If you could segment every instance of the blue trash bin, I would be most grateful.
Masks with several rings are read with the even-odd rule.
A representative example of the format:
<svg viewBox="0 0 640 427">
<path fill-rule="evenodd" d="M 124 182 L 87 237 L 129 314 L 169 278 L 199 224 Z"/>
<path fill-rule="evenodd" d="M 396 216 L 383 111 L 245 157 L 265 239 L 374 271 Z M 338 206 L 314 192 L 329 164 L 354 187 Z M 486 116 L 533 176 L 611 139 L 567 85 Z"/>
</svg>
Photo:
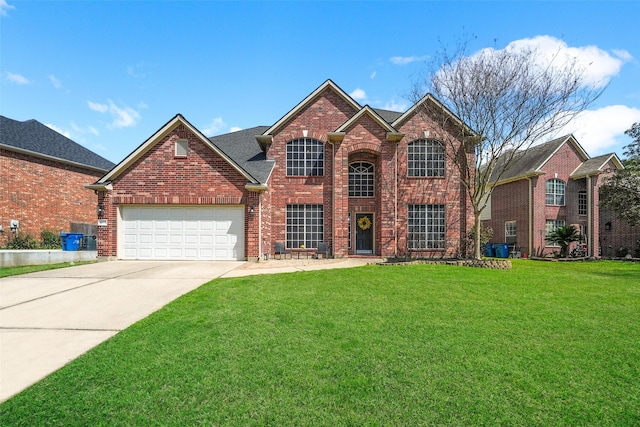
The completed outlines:
<svg viewBox="0 0 640 427">
<path fill-rule="evenodd" d="M 495 257 L 495 251 L 494 244 L 492 243 L 488 243 L 484 245 L 484 256 L 489 257 Z"/>
<path fill-rule="evenodd" d="M 508 246 L 508 244 L 496 244 L 494 245 L 496 256 L 496 257 L 501 258 L 508 258 L 509 251 Z"/>
<path fill-rule="evenodd" d="M 73 233 L 60 233 L 61 238 L 62 242 L 62 251 L 77 251 L 82 244 L 83 234 Z"/>
</svg>

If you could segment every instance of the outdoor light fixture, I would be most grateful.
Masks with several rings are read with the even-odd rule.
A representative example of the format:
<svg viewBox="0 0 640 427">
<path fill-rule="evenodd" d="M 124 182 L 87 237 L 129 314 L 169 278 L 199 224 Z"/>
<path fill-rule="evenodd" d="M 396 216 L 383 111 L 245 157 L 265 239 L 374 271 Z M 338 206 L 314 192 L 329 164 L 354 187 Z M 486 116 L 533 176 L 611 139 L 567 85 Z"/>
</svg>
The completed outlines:
<svg viewBox="0 0 640 427">
<path fill-rule="evenodd" d="M 250 214 L 253 215 L 255 211 L 254 210 L 254 206 L 250 206 L 249 211 Z"/>
<path fill-rule="evenodd" d="M 97 209 L 97 216 L 100 217 L 104 216 L 105 211 L 104 206 L 103 204 L 98 204 Z"/>
</svg>

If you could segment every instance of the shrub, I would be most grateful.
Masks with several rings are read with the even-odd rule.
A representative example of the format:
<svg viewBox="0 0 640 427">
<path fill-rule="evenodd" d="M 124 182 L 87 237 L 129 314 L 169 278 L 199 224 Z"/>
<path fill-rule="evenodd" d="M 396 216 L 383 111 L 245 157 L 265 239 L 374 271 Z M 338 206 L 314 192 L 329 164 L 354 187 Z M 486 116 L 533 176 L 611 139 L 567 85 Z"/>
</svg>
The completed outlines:
<svg viewBox="0 0 640 427">
<path fill-rule="evenodd" d="M 62 247 L 61 243 L 61 239 L 60 235 L 44 229 L 41 233 L 41 240 L 40 247 L 43 249 L 59 249 Z"/>
<path fill-rule="evenodd" d="M 18 233 L 14 239 L 9 240 L 6 246 L 7 249 L 37 249 L 39 245 L 35 238 L 29 234 L 22 233 Z"/>
</svg>

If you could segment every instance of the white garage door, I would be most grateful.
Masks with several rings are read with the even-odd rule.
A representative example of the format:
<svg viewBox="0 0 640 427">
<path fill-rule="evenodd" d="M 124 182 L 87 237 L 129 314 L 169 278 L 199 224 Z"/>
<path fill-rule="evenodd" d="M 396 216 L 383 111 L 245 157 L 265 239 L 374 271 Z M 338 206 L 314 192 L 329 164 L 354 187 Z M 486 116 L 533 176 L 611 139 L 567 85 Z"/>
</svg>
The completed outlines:
<svg viewBox="0 0 640 427">
<path fill-rule="evenodd" d="M 240 206 L 222 207 L 180 206 L 122 206 L 119 239 L 119 256 L 124 259 L 203 260 L 244 260 L 244 208 Z"/>
</svg>

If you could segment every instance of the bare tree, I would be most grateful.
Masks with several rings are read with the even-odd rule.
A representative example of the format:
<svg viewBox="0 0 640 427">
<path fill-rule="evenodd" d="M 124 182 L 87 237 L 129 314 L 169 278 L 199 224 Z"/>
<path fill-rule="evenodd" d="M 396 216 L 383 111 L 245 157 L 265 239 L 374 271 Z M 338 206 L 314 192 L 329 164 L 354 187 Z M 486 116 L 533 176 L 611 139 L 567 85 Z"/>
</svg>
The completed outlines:
<svg viewBox="0 0 640 427">
<path fill-rule="evenodd" d="M 449 131 L 443 137 L 447 155 L 457 167 L 474 213 L 474 258 L 480 259 L 481 215 L 493 190 L 492 184 L 498 181 L 532 144 L 540 142 L 557 132 L 578 114 L 586 109 L 602 93 L 603 88 L 588 84 L 584 69 L 579 68 L 575 58 L 568 58 L 560 51 L 547 60 L 534 48 L 484 49 L 472 55 L 467 55 L 466 42 L 452 54 L 445 47 L 434 57 L 431 70 L 415 81 L 410 96 L 415 104 L 429 98 L 431 102 L 421 102 L 421 112 Z"/>
</svg>

